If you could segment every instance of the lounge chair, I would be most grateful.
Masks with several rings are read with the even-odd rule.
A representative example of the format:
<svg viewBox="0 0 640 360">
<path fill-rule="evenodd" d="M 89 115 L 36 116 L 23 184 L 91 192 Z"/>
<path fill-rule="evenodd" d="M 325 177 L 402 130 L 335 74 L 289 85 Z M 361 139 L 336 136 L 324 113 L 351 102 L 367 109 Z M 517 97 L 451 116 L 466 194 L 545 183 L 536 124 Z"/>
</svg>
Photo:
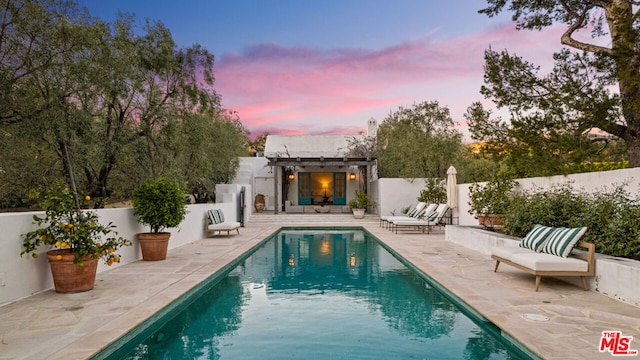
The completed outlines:
<svg viewBox="0 0 640 360">
<path fill-rule="evenodd" d="M 413 216 L 395 216 L 387 218 L 387 227 L 390 231 L 394 222 L 399 221 L 415 221 L 426 220 L 430 214 L 433 214 L 436 209 L 438 205 L 436 204 L 429 204 L 426 208 L 418 212 L 413 214 Z"/>
<path fill-rule="evenodd" d="M 220 235 L 223 231 L 227 231 L 227 236 L 230 236 L 230 231 L 236 230 L 239 236 L 239 229 L 241 225 L 239 222 L 231 221 L 225 221 L 224 214 L 221 209 L 211 209 L 213 210 L 208 210 L 204 219 L 204 227 L 206 236 L 209 237 L 216 235 Z"/>
<path fill-rule="evenodd" d="M 414 207 L 410 208 L 405 215 L 389 215 L 381 216 L 380 219 L 380 227 L 384 226 L 385 224 L 388 228 L 389 223 L 389 219 L 399 217 L 397 218 L 404 217 L 402 218 L 412 217 L 416 216 L 420 211 L 424 209 L 427 205 L 425 202 L 418 202 L 418 204 Z"/>
<path fill-rule="evenodd" d="M 443 217 L 447 212 L 449 210 L 449 206 L 446 204 L 439 204 L 435 211 L 424 215 L 424 219 L 418 220 L 399 219 L 390 222 L 391 230 L 395 229 L 396 235 L 399 228 L 413 228 L 421 230 L 423 233 L 425 229 L 429 232 L 430 227 L 442 224 Z"/>
<path fill-rule="evenodd" d="M 419 202 L 415 207 L 408 210 L 406 214 L 402 215 L 396 215 L 380 216 L 380 226 L 386 225 L 387 228 L 389 228 L 389 224 L 396 220 L 420 220 L 426 214 L 430 213 L 436 208 L 436 204 L 427 204 L 423 202 Z"/>
</svg>

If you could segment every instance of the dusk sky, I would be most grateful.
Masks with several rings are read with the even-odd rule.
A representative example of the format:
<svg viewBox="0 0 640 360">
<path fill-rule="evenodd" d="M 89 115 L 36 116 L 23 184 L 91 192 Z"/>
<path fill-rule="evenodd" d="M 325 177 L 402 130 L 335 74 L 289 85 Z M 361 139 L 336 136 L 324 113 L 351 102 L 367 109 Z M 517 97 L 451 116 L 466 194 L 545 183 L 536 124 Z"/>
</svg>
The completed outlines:
<svg viewBox="0 0 640 360">
<path fill-rule="evenodd" d="M 483 52 L 491 46 L 494 50 L 506 49 L 540 65 L 550 66 L 552 53 L 560 49 L 559 28 L 539 32 L 517 31 L 507 12 L 494 19 L 476 12 L 487 4 L 480 0 L 365 0 L 318 1 L 294 0 L 281 1 L 159 0 L 81 0 L 80 4 L 87 7 L 92 15 L 113 22 L 118 11 L 133 13 L 140 25 L 146 18 L 160 21 L 168 27 L 180 48 L 199 43 L 215 55 L 215 89 L 222 97 L 224 107 L 237 111 L 241 121 L 255 136 L 267 131 L 272 134 L 355 134 L 365 129 L 367 120 L 373 117 L 380 123 L 391 111 L 425 101 L 436 101 L 450 109 L 452 117 L 464 132 L 464 113 L 471 102 L 481 100 L 489 107 L 494 107 L 479 94 L 483 80 Z"/>
</svg>

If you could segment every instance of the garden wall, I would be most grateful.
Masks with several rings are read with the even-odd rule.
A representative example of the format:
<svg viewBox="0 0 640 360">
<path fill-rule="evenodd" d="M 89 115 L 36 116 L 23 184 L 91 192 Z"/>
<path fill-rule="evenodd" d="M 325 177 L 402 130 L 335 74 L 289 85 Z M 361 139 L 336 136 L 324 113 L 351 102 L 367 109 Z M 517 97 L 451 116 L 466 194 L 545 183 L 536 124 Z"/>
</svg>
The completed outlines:
<svg viewBox="0 0 640 360">
<path fill-rule="evenodd" d="M 33 214 L 43 215 L 43 212 L 25 212 L 21 213 L 0 213 L 0 248 L 0 306 L 54 287 L 45 253 L 47 249 L 43 246 L 38 259 L 33 259 L 30 255 L 20 256 L 22 249 L 22 234 L 37 229 L 32 223 Z M 227 220 L 237 219 L 237 184 L 217 189 L 217 198 L 219 202 L 215 204 L 199 204 L 187 205 L 187 214 L 185 219 L 178 228 L 168 229 L 172 234 L 169 244 L 169 250 L 204 238 L 204 217 L 207 210 L 217 208 L 222 209 Z M 133 214 L 133 208 L 119 208 L 117 209 L 101 209 L 97 210 L 103 224 L 111 222 L 117 226 L 116 230 L 119 235 L 134 242 L 132 246 L 122 248 L 118 253 L 122 255 L 121 262 L 110 267 L 100 262 L 97 272 L 102 272 L 118 266 L 142 259 L 136 233 L 149 231 L 149 227 L 144 227 L 137 222 Z M 249 186 L 248 193 L 252 194 Z"/>
<path fill-rule="evenodd" d="M 409 179 L 399 178 L 382 178 L 372 182 L 371 192 L 373 198 L 377 201 L 378 205 L 375 213 L 382 215 L 390 215 L 394 213 L 397 215 L 401 214 L 403 208 L 409 207 L 416 204 L 421 191 L 425 188 L 426 178 Z"/>
<path fill-rule="evenodd" d="M 634 197 L 640 196 L 640 168 L 632 168 L 616 170 L 588 173 L 574 174 L 565 176 L 561 175 L 548 177 L 541 177 L 522 179 L 517 179 L 518 185 L 515 190 L 529 190 L 535 188 L 548 189 L 555 185 L 567 183 L 572 183 L 573 188 L 579 190 L 583 190 L 590 193 L 598 191 L 604 188 L 611 189 L 615 186 L 627 183 L 626 190 Z M 478 223 L 474 216 L 468 213 L 469 205 L 469 186 L 472 184 L 458 184 L 458 208 L 454 211 L 459 215 L 459 225 L 477 225 Z"/>
</svg>

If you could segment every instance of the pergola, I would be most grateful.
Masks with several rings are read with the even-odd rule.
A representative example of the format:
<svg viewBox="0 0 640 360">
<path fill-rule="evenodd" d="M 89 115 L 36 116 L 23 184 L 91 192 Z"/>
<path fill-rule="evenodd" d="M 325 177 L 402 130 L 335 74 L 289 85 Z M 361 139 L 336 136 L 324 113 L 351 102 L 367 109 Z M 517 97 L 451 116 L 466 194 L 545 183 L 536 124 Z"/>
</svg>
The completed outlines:
<svg viewBox="0 0 640 360">
<path fill-rule="evenodd" d="M 376 164 L 376 159 L 369 157 L 365 158 L 361 157 L 326 157 L 322 156 L 316 157 L 278 157 L 277 155 L 271 157 L 267 156 L 268 161 L 267 165 L 272 167 L 274 179 L 274 198 L 277 204 L 274 203 L 274 212 L 276 215 L 284 204 L 284 198 L 278 202 L 280 190 L 286 180 L 287 182 L 285 169 L 290 168 L 321 167 L 345 167 L 347 168 L 356 167 L 361 171 L 362 175 L 364 190 L 367 191 L 370 187 L 370 181 L 371 167 Z"/>
</svg>

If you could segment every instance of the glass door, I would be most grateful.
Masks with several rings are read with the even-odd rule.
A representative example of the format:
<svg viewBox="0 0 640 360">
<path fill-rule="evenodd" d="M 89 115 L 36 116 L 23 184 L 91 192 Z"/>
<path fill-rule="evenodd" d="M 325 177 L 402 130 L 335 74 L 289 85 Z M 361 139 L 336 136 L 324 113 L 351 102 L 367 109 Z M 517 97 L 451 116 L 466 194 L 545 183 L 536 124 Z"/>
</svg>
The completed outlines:
<svg viewBox="0 0 640 360">
<path fill-rule="evenodd" d="M 346 172 L 335 172 L 333 175 L 333 183 L 334 187 L 333 192 L 334 195 L 333 200 L 334 205 L 346 205 Z"/>
<path fill-rule="evenodd" d="M 298 205 L 311 205 L 311 177 L 309 172 L 298 172 Z"/>
</svg>

